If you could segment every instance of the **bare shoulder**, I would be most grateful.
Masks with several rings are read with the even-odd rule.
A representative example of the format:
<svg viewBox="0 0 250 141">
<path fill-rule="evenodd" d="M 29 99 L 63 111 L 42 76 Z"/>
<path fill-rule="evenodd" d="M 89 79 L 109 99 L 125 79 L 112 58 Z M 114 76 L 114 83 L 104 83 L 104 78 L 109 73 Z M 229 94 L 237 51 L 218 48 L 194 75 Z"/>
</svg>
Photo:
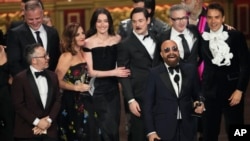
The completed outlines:
<svg viewBox="0 0 250 141">
<path fill-rule="evenodd" d="M 117 35 L 111 36 L 111 41 L 112 39 L 113 44 L 116 44 L 120 42 L 121 40 L 121 36 L 119 34 L 115 34 Z"/>
<path fill-rule="evenodd" d="M 60 57 L 60 61 L 65 62 L 71 61 L 73 57 L 71 53 L 69 52 L 65 52 L 63 53 L 62 53 Z"/>
<path fill-rule="evenodd" d="M 85 47 L 89 48 L 90 49 L 91 49 L 96 46 L 96 41 L 95 43 L 96 38 L 95 40 L 96 37 L 94 36 L 92 36 L 86 39 L 85 40 Z"/>
</svg>

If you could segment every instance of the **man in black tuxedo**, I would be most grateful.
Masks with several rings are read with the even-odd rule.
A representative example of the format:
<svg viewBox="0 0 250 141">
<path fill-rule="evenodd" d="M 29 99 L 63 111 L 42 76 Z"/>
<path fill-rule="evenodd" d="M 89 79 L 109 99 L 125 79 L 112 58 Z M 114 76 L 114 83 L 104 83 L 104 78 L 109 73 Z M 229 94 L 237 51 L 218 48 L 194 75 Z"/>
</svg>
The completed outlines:
<svg viewBox="0 0 250 141">
<path fill-rule="evenodd" d="M 25 141 L 29 140 L 36 141 L 57 141 L 57 123 L 56 119 L 60 109 L 61 101 L 61 95 L 59 91 L 59 83 L 57 77 L 55 73 L 49 70 L 47 70 L 49 63 L 48 63 L 50 58 L 44 48 L 40 44 L 37 43 L 29 45 L 25 49 L 25 57 L 30 66 L 26 69 L 19 73 L 14 77 L 11 89 L 11 94 L 13 103 L 15 110 L 15 122 L 14 133 L 15 141 Z"/>
<path fill-rule="evenodd" d="M 206 99 L 205 104 L 207 109 L 203 116 L 204 122 L 204 128 L 203 132 L 205 141 L 217 141 L 220 130 L 220 126 L 222 114 L 224 114 L 225 122 L 226 132 L 229 133 L 229 129 L 231 125 L 238 125 L 244 123 L 244 96 L 247 86 L 249 79 L 249 54 L 247 44 L 244 35 L 240 32 L 236 30 L 228 30 L 223 23 L 225 19 L 224 10 L 222 6 L 216 3 L 211 3 L 207 8 L 207 22 L 210 29 L 211 30 L 203 32 L 202 36 L 203 40 L 202 44 L 201 51 L 204 61 L 203 83 L 203 89 L 204 95 Z"/>
<path fill-rule="evenodd" d="M 31 0 L 25 3 L 24 17 L 25 21 L 26 22 L 19 26 L 9 30 L 7 38 L 7 44 L 8 48 L 7 50 L 9 69 L 10 67 L 10 73 L 11 73 L 13 77 L 14 75 L 28 67 L 28 65 L 25 60 L 23 56 L 23 52 L 25 49 L 26 45 L 38 42 L 43 45 L 46 51 L 50 56 L 49 69 L 54 71 L 57 64 L 60 53 L 59 46 L 59 37 L 58 32 L 54 28 L 46 26 L 47 25 L 42 24 L 43 20 L 43 10 L 42 6 L 40 2 L 35 0 Z"/>
<path fill-rule="evenodd" d="M 171 21 L 172 28 L 168 30 L 162 34 L 158 37 L 159 41 L 160 42 L 171 39 L 172 40 L 174 40 L 177 44 L 179 49 L 181 61 L 189 63 L 193 63 L 197 65 L 199 57 L 198 53 L 198 49 L 200 46 L 201 37 L 198 31 L 196 26 L 192 25 L 188 25 L 188 18 L 186 10 L 184 6 L 180 4 L 179 4 L 171 6 L 169 11 L 170 23 Z M 183 45 L 183 40 L 187 40 L 187 47 L 184 43 Z M 183 37 L 180 36 L 183 35 Z"/>
<path fill-rule="evenodd" d="M 176 43 L 172 40 L 167 40 L 162 43 L 161 48 L 160 54 L 164 61 L 165 62 L 158 66 L 151 69 L 147 80 L 147 84 L 144 91 L 143 111 L 145 127 L 146 131 L 149 141 L 155 141 L 155 139 L 163 141 L 194 141 L 196 130 L 195 132 L 196 121 L 195 117 L 191 115 L 193 112 L 201 114 L 204 110 L 204 106 L 203 101 L 200 101 L 202 96 L 200 92 L 199 81 L 196 65 L 192 64 L 184 63 L 179 62 L 180 56 L 178 48 Z M 193 109 L 196 104 L 201 104 L 197 105 L 195 109 Z"/>
<path fill-rule="evenodd" d="M 156 42 L 154 38 L 148 30 L 148 24 L 150 23 L 149 14 L 145 8 L 134 8 L 131 13 L 131 18 L 133 29 L 131 33 L 121 44 L 118 48 L 118 52 L 117 59 L 118 66 L 124 66 L 131 70 L 131 76 L 127 78 L 121 78 L 120 80 L 122 87 L 122 91 L 124 96 L 126 100 L 129 104 L 129 108 L 131 113 L 131 117 L 130 124 L 131 126 L 129 130 L 129 141 L 144 141 L 145 139 L 144 126 L 142 120 L 142 113 L 141 113 L 143 93 L 147 75 L 148 75 L 149 69 L 159 64 L 161 61 L 159 52 L 160 48 Z"/>
</svg>

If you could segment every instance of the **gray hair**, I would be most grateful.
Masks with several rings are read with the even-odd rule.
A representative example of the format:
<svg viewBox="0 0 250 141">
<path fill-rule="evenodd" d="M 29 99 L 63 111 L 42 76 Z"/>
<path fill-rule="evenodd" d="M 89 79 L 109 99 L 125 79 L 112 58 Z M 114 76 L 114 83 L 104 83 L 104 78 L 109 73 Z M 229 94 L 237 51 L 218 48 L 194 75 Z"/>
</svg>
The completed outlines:
<svg viewBox="0 0 250 141">
<path fill-rule="evenodd" d="M 25 7 L 24 10 L 26 11 L 30 11 L 31 10 L 32 11 L 38 8 L 42 10 L 43 10 L 43 7 L 40 1 L 36 0 L 31 0 L 25 3 Z"/>
<path fill-rule="evenodd" d="M 182 4 L 174 4 L 176 5 L 172 5 L 169 10 L 169 17 L 171 17 L 172 13 L 176 11 L 182 10 L 186 11 L 185 5 L 184 7 Z"/>
</svg>

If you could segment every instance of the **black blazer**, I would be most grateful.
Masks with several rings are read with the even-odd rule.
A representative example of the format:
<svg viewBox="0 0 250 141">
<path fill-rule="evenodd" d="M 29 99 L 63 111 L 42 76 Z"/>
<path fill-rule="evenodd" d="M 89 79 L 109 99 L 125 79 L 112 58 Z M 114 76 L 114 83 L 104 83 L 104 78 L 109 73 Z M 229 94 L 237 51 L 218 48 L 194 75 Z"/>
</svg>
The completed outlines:
<svg viewBox="0 0 250 141">
<path fill-rule="evenodd" d="M 8 49 L 7 47 L 8 63 L 11 73 L 13 76 L 15 75 L 29 66 L 25 59 L 23 54 L 25 49 L 27 45 L 31 44 L 36 43 L 36 41 L 32 34 L 32 33 L 29 27 L 26 23 L 24 23 L 14 28 L 9 30 L 7 38 L 7 43 Z M 47 47 L 47 51 L 50 57 L 49 66 L 48 70 L 49 69 L 53 71 L 54 71 L 57 65 L 58 59 L 60 55 L 59 41 L 59 37 L 58 33 L 56 29 L 45 25 L 43 24 L 45 30 L 47 34 L 47 40 L 48 42 Z"/>
<path fill-rule="evenodd" d="M 184 63 L 180 63 L 180 71 L 182 75 L 182 80 L 181 91 L 178 98 L 175 92 L 166 67 L 164 63 L 150 70 L 150 72 L 147 81 L 147 85 L 144 91 L 143 111 L 146 134 L 155 131 L 159 135 L 162 140 L 171 140 L 176 135 L 177 127 L 178 129 L 177 122 L 177 110 L 179 106 L 181 112 L 182 120 L 182 124 L 181 128 L 185 131 L 185 137 L 180 137 L 189 140 L 194 139 L 195 131 L 195 120 L 191 115 L 193 111 L 193 101 L 197 100 L 199 95 L 201 95 L 200 90 L 199 77 L 198 79 L 197 69 L 196 65 L 192 64 Z"/>
<path fill-rule="evenodd" d="M 220 93 L 224 93 L 224 95 L 226 99 L 230 97 L 233 91 L 237 90 L 236 89 L 240 90 L 244 92 L 246 90 L 249 79 L 249 54 L 247 45 L 246 40 L 244 36 L 241 32 L 234 30 L 228 30 L 224 25 L 224 27 L 223 31 L 227 31 L 229 36 L 229 37 L 226 41 L 226 42 L 230 48 L 230 52 L 233 53 L 233 57 L 231 60 L 231 65 L 229 66 L 218 66 L 213 64 L 211 60 L 213 59 L 213 57 L 209 48 L 209 41 L 207 41 L 203 40 L 201 50 L 204 61 L 203 83 L 203 87 L 204 93 L 206 97 L 216 97 L 216 93 L 221 89 Z"/>
<path fill-rule="evenodd" d="M 193 25 L 188 25 L 187 28 L 192 34 L 193 32 L 193 34 L 195 41 L 192 48 L 191 53 L 187 60 L 185 60 L 181 59 L 182 62 L 191 63 L 197 64 L 200 61 L 198 61 L 200 56 L 199 49 L 201 45 L 201 37 L 199 32 L 198 31 L 197 27 Z M 170 29 L 163 33 L 159 36 L 156 38 L 160 41 L 158 42 L 161 43 L 166 40 L 170 40 L 170 37 L 172 29 L 171 27 Z"/>
<path fill-rule="evenodd" d="M 118 48 L 117 62 L 118 66 L 124 66 L 130 69 L 131 73 L 131 76 L 127 78 L 121 78 L 120 80 L 122 87 L 123 93 L 125 97 L 126 100 L 128 101 L 134 98 L 137 100 L 141 101 L 141 97 L 143 92 L 146 81 L 146 78 L 148 74 L 150 68 L 151 68 L 158 65 L 161 61 L 160 53 L 160 46 L 159 46 L 156 41 L 156 46 L 154 56 L 154 58 L 152 59 L 144 46 L 132 32 L 131 32 L 130 36 L 127 38 L 122 42 L 121 43 Z"/>
<path fill-rule="evenodd" d="M 21 72 L 14 77 L 13 83 L 11 89 L 11 94 L 13 103 L 15 110 L 15 121 L 14 136 L 17 138 L 30 138 L 34 137 L 32 129 L 34 127 L 33 122 L 36 117 L 40 118 L 48 116 L 53 120 L 51 127 L 47 131 L 48 136 L 56 138 L 57 136 L 57 124 L 56 120 L 60 109 L 61 101 L 61 95 L 59 91 L 59 84 L 56 73 L 46 70 L 45 71 L 48 84 L 48 90 L 46 106 L 44 109 L 42 102 L 40 98 L 39 91 L 34 78 L 30 69 L 28 69 Z"/>
</svg>

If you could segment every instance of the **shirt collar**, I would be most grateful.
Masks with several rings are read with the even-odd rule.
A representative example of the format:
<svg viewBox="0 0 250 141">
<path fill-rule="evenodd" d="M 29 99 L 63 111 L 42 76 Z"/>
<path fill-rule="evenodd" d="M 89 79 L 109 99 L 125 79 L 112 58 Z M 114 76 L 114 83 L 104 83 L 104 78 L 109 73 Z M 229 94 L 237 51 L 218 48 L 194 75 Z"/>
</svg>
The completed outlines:
<svg viewBox="0 0 250 141">
<path fill-rule="evenodd" d="M 37 31 L 44 32 L 45 30 L 43 26 L 44 25 L 41 25 L 38 30 L 33 30 L 33 29 L 29 27 L 30 29 L 33 33 Z"/>
<path fill-rule="evenodd" d="M 188 31 L 186 27 L 183 32 L 179 32 L 172 27 L 171 31 L 171 35 L 174 37 L 176 37 L 180 34 L 182 34 L 187 35 L 188 33 Z"/>
<path fill-rule="evenodd" d="M 140 35 L 138 34 L 133 30 L 134 35 L 140 40 L 143 40 L 144 36 L 150 34 L 148 32 L 144 35 Z"/>
</svg>

